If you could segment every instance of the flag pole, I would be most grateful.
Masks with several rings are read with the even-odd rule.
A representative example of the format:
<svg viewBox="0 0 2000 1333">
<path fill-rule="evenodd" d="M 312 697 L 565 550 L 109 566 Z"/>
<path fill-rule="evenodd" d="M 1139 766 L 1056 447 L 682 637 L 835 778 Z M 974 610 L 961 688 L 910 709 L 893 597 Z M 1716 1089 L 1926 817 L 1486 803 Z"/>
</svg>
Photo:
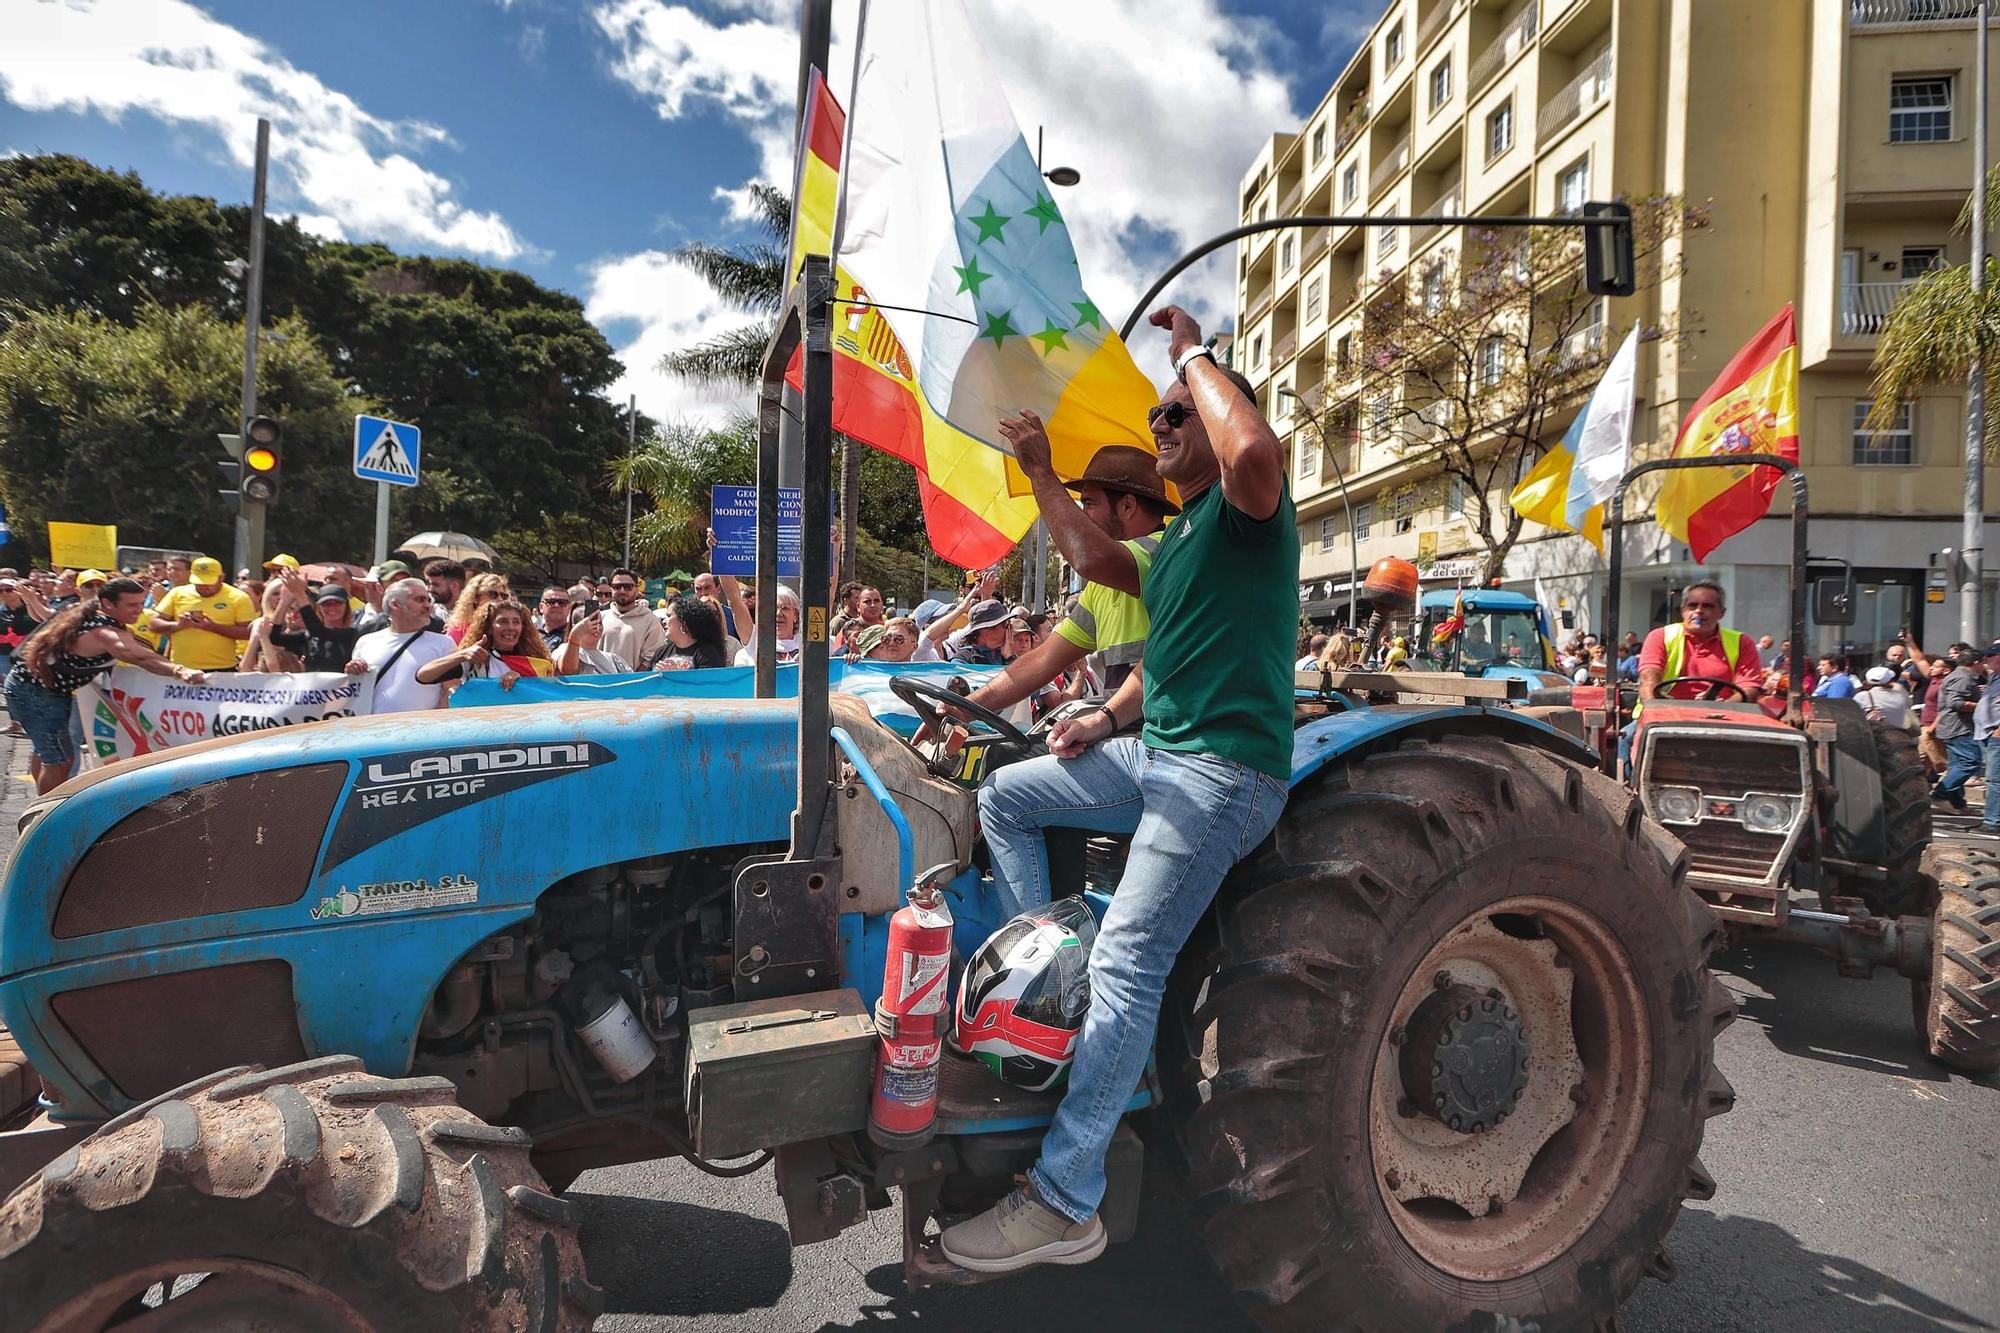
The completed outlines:
<svg viewBox="0 0 2000 1333">
<path fill-rule="evenodd" d="M 1964 491 L 1961 551 L 1963 569 L 1959 638 L 1965 643 L 1979 644 L 1979 615 L 1983 584 L 1985 432 L 1985 377 L 1982 339 L 1976 341 L 1967 384 Z M 1975 55 L 1976 105 L 1973 133 L 1974 176 L 1971 195 L 1971 285 L 1977 310 L 1985 286 L 1987 220 L 1985 207 L 1987 162 L 1988 74 L 1988 0 L 1978 0 Z"/>
</svg>

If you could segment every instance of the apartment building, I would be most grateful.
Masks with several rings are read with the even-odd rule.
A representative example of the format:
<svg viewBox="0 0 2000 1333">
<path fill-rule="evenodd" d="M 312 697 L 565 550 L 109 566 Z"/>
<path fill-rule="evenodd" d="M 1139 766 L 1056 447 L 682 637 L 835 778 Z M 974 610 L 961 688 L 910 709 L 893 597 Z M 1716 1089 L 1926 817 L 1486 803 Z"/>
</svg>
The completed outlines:
<svg viewBox="0 0 2000 1333">
<path fill-rule="evenodd" d="M 1877 652 L 1905 622 L 1934 645 L 1956 634 L 1957 593 L 1944 593 L 1946 551 L 1959 545 L 1964 394 L 1943 384 L 1906 406 L 1889 432 L 1861 431 L 1875 339 L 1900 286 L 1932 265 L 1967 261 L 1970 240 L 1952 231 L 1973 174 L 1970 128 L 1976 32 L 1968 0 L 1395 0 L 1298 132 L 1276 133 L 1242 177 L 1242 219 L 1305 215 L 1556 214 L 1589 199 L 1670 194 L 1708 203 L 1710 226 L 1675 243 L 1681 271 L 1631 298 L 1607 300 L 1591 336 L 1614 339 L 1638 321 L 1690 329 L 1687 342 L 1642 345 L 1636 456 L 1664 453 L 1687 411 L 1734 351 L 1789 300 L 1796 306 L 1801 355 L 1801 454 L 1811 489 L 1814 574 L 1852 563 L 1859 587 L 1859 623 L 1847 630 L 1813 628 L 1813 643 Z M 1301 610 L 1320 619 L 1345 611 L 1352 528 L 1360 570 L 1387 554 L 1463 568 L 1484 555 L 1464 516 L 1472 500 L 1459 488 L 1411 486 L 1427 472 L 1422 453 L 1391 447 L 1378 404 L 1357 401 L 1352 362 L 1369 293 L 1463 244 L 1462 228 L 1405 226 L 1264 232 L 1239 247 L 1235 364 L 1250 377 L 1289 450 L 1302 536 Z M 1672 615 L 1679 588 L 1704 572 L 1721 578 L 1736 626 L 1783 636 L 1790 540 L 1785 506 L 1722 546 L 1705 569 L 1652 524 L 1648 504 L 1627 538 L 1624 630 Z M 1506 585 L 1536 595 L 1567 624 L 1602 630 L 1605 559 L 1580 538 L 1529 525 L 1503 566 Z M 2000 578 L 1988 573 L 1985 626 L 1993 633 Z M 2000 504 L 2000 470 L 1987 479 L 1989 503 Z M 1581 403 L 1549 421 L 1556 438 Z"/>
</svg>

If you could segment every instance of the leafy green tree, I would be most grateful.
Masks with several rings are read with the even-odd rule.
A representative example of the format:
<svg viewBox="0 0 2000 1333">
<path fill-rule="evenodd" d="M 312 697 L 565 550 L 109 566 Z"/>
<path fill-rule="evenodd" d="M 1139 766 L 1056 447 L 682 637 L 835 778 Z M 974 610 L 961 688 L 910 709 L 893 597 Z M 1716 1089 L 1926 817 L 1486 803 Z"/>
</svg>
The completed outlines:
<svg viewBox="0 0 2000 1333">
<path fill-rule="evenodd" d="M 17 539 L 45 557 L 47 520 L 117 524 L 121 543 L 203 549 L 227 557 L 232 545 L 235 504 L 219 494 L 217 430 L 234 419 L 241 376 L 241 330 L 210 310 L 195 304 L 177 309 L 141 306 L 129 326 L 81 309 L 27 313 L 0 336 L 0 488 Z M 271 329 L 259 366 L 261 404 L 286 423 L 283 489 L 267 520 L 270 546 L 311 559 L 365 552 L 373 520 L 373 495 L 351 477 L 346 449 L 355 413 L 375 406 L 338 377 L 303 323 L 288 318 Z"/>
<path fill-rule="evenodd" d="M 790 198 L 772 186 L 759 183 L 748 187 L 763 237 L 735 250 L 699 240 L 679 246 L 673 253 L 731 304 L 764 317 L 755 324 L 724 333 L 662 357 L 660 369 L 698 383 L 721 386 L 752 386 L 760 379 L 763 354 L 776 328 L 775 315 L 784 300 L 787 277 L 784 268 L 791 223 Z"/>
<path fill-rule="evenodd" d="M 1989 457 L 2000 452 L 2000 355 L 2000 259 L 1989 256 L 1982 290 L 1974 292 L 1970 263 L 1937 268 L 1904 285 L 1879 334 L 1874 365 L 1874 399 L 1867 425 L 1878 430 L 1892 427 L 1900 403 L 1914 399 L 1926 386 L 1942 382 L 1965 383 L 1975 362 L 1982 363 L 1986 385 L 1985 445 Z M 2000 167 L 1990 171 L 1985 184 L 1985 208 L 1989 220 L 2000 215 Z M 1971 230 L 1971 201 L 1969 197 L 1954 227 L 1960 235 Z"/>
</svg>

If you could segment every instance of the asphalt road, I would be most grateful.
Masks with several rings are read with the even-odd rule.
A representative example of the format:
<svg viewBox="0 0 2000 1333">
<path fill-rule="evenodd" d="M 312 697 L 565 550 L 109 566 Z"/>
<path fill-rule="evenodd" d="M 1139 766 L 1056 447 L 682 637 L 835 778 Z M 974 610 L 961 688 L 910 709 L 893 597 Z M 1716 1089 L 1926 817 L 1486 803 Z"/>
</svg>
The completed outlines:
<svg viewBox="0 0 2000 1333">
<path fill-rule="evenodd" d="M 2000 1329 L 2000 1084 L 1950 1075 L 1921 1056 L 1913 1035 L 1907 981 L 1883 971 L 1867 982 L 1840 979 L 1829 961 L 1804 950 L 1773 948 L 1718 955 L 1716 968 L 1742 1004 L 1739 1019 L 1720 1036 L 1718 1060 L 1739 1094 L 1735 1111 L 1710 1123 L 1703 1159 L 1719 1184 L 1713 1201 L 1686 1207 L 1667 1247 L 1679 1273 L 1669 1284 L 1647 1280 L 1620 1314 L 1622 1333 L 1800 1330 L 1884 1333 Z M 1138 1237 L 1088 1267 L 1044 1270 L 977 1287 L 908 1293 L 901 1282 L 899 1215 L 888 1211 L 826 1244 L 790 1251 L 769 1172 L 737 1181 L 714 1180 L 675 1160 L 587 1173 L 571 1193 L 584 1212 L 587 1263 L 608 1298 L 599 1333 L 712 1330 L 800 1333 L 868 1328 L 1021 1329 L 1026 1333 L 1253 1329 L 1208 1265 L 1165 1155 L 1148 1157 L 1145 1205 Z M 1994 843 L 1964 829 L 1975 820 L 1941 819 L 1969 841 Z"/>
<path fill-rule="evenodd" d="M 1877 1333 L 2000 1329 L 2000 1085 L 1949 1075 L 1920 1056 L 1911 1028 L 1907 982 L 1884 971 L 1867 982 L 1839 979 L 1829 962 L 1808 952 L 1776 948 L 1718 956 L 1717 969 L 1742 1003 L 1740 1019 L 1720 1036 L 1719 1061 L 1739 1094 L 1734 1112 L 1711 1122 L 1703 1158 L 1719 1185 L 1713 1201 L 1687 1207 L 1668 1244 L 1679 1275 L 1669 1284 L 1647 1280 L 1620 1314 L 1623 1333 L 1748 1330 L 1868 1330 Z M 769 1171 L 737 1181 L 714 1180 L 675 1160 L 643 1163 L 585 1174 L 569 1195 L 582 1208 L 588 1268 L 608 1299 L 600 1333 L 716 1331 L 778 1333 L 887 1328 L 1018 1329 L 1025 1333 L 1252 1329 L 1208 1265 L 1167 1159 L 1148 1157 L 1140 1234 L 1090 1266 L 1039 1271 L 976 1287 L 909 1293 L 902 1286 L 898 1213 L 889 1210 L 826 1244 L 791 1251 Z M 0 795 L 0 849 L 11 850 L 14 817 L 29 793 L 21 744 L 0 739 L 9 780 Z M 1941 834 L 2000 846 L 1970 829 L 1975 819 L 1941 818 Z"/>
</svg>

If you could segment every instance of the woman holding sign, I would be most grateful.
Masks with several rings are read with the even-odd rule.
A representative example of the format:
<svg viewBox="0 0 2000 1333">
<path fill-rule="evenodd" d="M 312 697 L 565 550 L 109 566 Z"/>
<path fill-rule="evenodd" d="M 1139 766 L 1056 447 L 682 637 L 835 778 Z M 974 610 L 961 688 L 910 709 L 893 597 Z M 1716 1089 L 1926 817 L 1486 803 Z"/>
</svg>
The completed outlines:
<svg viewBox="0 0 2000 1333">
<path fill-rule="evenodd" d="M 138 666 L 151 673 L 198 685 L 207 679 L 202 671 L 168 661 L 139 642 L 128 631 L 144 609 L 145 591 L 137 581 L 121 577 L 102 584 L 96 595 L 66 609 L 37 629 L 21 646 L 3 687 L 9 714 L 25 728 L 32 747 L 31 771 L 39 795 L 48 792 L 67 779 L 77 757 L 69 725 L 77 690 L 120 661 Z"/>
</svg>

